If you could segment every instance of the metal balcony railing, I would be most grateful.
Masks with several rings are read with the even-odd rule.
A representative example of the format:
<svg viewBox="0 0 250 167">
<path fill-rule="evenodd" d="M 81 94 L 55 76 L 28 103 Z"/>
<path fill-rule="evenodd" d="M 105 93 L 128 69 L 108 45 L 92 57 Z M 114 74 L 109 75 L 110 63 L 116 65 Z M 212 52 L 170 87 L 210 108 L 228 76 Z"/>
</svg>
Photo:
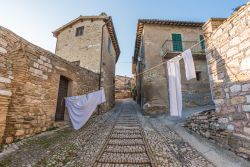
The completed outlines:
<svg viewBox="0 0 250 167">
<path fill-rule="evenodd" d="M 205 46 L 204 42 L 199 43 L 199 41 L 180 41 L 166 40 L 163 44 L 161 49 L 160 54 L 163 57 L 167 55 L 165 54 L 172 53 L 179 53 L 184 51 L 194 46 L 192 49 L 191 48 L 192 53 L 200 54 L 204 54 L 205 52 Z M 195 46 L 193 45 L 197 45 Z M 197 44 L 198 43 L 200 44 Z"/>
</svg>

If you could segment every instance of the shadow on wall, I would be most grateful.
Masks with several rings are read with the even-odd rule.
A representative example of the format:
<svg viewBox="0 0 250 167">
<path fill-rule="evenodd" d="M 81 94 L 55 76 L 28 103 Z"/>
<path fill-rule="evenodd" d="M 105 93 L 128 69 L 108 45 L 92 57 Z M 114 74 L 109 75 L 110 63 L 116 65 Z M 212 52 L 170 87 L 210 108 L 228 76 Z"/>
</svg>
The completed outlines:
<svg viewBox="0 0 250 167">
<path fill-rule="evenodd" d="M 211 85 L 213 98 L 216 105 L 216 110 L 220 115 L 221 117 L 225 117 L 226 123 L 231 124 L 234 128 L 236 132 L 243 132 L 244 126 L 250 126 L 250 122 L 249 118 L 248 113 L 244 111 L 244 105 L 248 103 L 246 96 L 250 94 L 250 87 L 249 70 L 244 70 L 244 60 L 247 56 L 237 57 L 233 57 L 225 60 L 225 57 L 221 56 L 217 49 L 213 49 L 208 56 L 212 56 L 209 61 L 214 63 L 210 65 Z"/>
</svg>

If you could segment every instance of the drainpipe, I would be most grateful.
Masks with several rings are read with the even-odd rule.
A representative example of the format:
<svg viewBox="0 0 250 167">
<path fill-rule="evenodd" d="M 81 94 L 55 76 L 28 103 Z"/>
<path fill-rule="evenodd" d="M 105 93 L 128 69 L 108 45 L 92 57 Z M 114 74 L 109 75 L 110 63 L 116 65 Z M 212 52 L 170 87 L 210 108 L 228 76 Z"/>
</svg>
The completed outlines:
<svg viewBox="0 0 250 167">
<path fill-rule="evenodd" d="M 100 70 L 99 78 L 99 82 L 98 89 L 101 90 L 101 77 L 102 75 L 101 76 L 102 72 L 103 56 L 103 46 L 104 32 L 104 28 L 110 21 L 111 23 L 111 17 L 109 17 L 109 19 L 106 23 L 102 25 L 102 29 L 101 40 L 101 46 L 100 61 L 100 65 L 99 69 L 100 67 L 99 72 Z M 98 116 L 100 113 L 100 105 L 98 105 Z"/>
</svg>

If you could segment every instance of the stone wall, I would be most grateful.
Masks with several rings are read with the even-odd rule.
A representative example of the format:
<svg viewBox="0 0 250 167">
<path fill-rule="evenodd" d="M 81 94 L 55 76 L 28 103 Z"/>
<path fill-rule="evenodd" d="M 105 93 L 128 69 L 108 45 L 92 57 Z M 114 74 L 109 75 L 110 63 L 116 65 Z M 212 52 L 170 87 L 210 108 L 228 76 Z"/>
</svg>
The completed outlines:
<svg viewBox="0 0 250 167">
<path fill-rule="evenodd" d="M 227 19 L 210 19 L 204 26 L 204 33 L 207 44 L 207 58 L 210 82 L 212 91 L 213 100 L 216 107 L 216 112 L 208 112 L 202 113 L 190 119 L 187 124 L 188 127 L 198 133 L 219 143 L 227 148 L 232 150 L 242 157 L 250 159 L 250 81 L 250 7 L 250 3 L 248 3 L 232 14 L 232 16 Z"/>
<path fill-rule="evenodd" d="M 225 21 L 221 19 L 210 19 L 204 26 L 204 32 L 207 45 L 207 59 L 213 99 L 216 106 L 216 111 L 224 114 L 225 119 L 228 119 L 229 123 L 235 128 L 235 132 L 243 133 L 245 130 L 249 131 L 250 115 L 250 102 L 249 98 L 250 92 L 250 21 L 250 2 L 247 5 L 241 8 Z M 241 115 L 242 120 L 234 120 L 232 116 L 236 114 Z M 220 20 L 221 25 L 218 24 Z"/>
<path fill-rule="evenodd" d="M 246 136 L 238 133 L 233 133 L 233 131 L 234 127 L 231 125 L 227 125 L 228 121 L 228 120 L 221 115 L 217 113 L 213 110 L 209 110 L 211 111 L 207 111 L 200 113 L 199 113 L 193 116 L 186 121 L 184 126 L 190 130 L 200 135 L 221 146 L 234 152 L 238 155 L 249 160 L 250 160 L 250 142 L 249 137 Z M 241 120 L 241 116 L 239 114 L 234 116 L 234 119 Z"/>
<path fill-rule="evenodd" d="M 131 93 L 132 89 L 133 85 L 132 86 L 133 82 L 133 78 L 131 78 L 129 77 L 116 75 L 115 80 L 115 98 L 118 99 L 131 98 L 132 96 L 132 91 Z"/>
<path fill-rule="evenodd" d="M 6 52 L 3 56 L 5 60 L 11 64 L 12 72 L 9 72 L 11 81 L 9 88 L 12 94 L 9 100 L 6 122 L 6 125 L 3 138 L 5 143 L 11 143 L 13 140 L 31 136 L 46 130 L 51 127 L 55 126 L 55 115 L 60 77 L 63 76 L 69 80 L 68 92 L 67 96 L 79 95 L 87 93 L 98 89 L 98 81 L 99 75 L 86 69 L 73 65 L 69 62 L 47 51 L 32 44 L 18 36 L 12 32 L 0 26 L 0 40 L 8 45 L 4 46 L 2 43 L 0 47 L 4 48 Z M 65 122 L 67 122 L 67 113 L 65 113 Z M 3 75 L 1 70 L 1 74 L 4 78 L 9 76 Z M 5 102 L 1 100 L 0 103 Z"/>
<path fill-rule="evenodd" d="M 7 57 L 3 56 L 7 53 L 7 50 L 2 47 L 8 45 L 1 40 L 0 43 L 0 143 L 2 143 L 2 137 L 3 137 L 6 124 L 6 118 L 11 97 L 12 93 L 10 89 L 11 89 L 11 83 L 13 78 L 12 73 L 12 69 L 11 62 L 5 58 Z"/>
</svg>

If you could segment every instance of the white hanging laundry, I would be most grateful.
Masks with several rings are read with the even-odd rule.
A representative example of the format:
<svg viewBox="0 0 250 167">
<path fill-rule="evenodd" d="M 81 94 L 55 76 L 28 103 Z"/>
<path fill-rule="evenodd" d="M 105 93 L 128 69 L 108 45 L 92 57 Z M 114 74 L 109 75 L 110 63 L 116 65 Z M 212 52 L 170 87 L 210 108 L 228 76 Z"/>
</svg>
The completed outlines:
<svg viewBox="0 0 250 167">
<path fill-rule="evenodd" d="M 77 130 L 81 128 L 88 120 L 91 116 L 95 110 L 97 106 L 98 105 L 105 102 L 106 101 L 105 96 L 104 90 L 102 89 L 103 90 L 96 91 L 85 95 L 68 97 L 65 100 L 66 107 L 67 107 L 70 118 L 71 121 L 74 129 Z"/>
<path fill-rule="evenodd" d="M 189 80 L 195 78 L 196 78 L 195 68 L 194 65 L 192 53 L 190 49 L 187 50 L 182 53 L 182 56 L 184 60 L 186 75 L 186 79 Z"/>
<path fill-rule="evenodd" d="M 181 83 L 181 79 L 180 66 L 179 61 L 168 61 L 167 64 L 168 77 L 169 85 L 169 89 L 170 107 L 170 115 L 173 116 L 180 116 L 181 118 L 182 112 L 182 98 Z"/>
</svg>

